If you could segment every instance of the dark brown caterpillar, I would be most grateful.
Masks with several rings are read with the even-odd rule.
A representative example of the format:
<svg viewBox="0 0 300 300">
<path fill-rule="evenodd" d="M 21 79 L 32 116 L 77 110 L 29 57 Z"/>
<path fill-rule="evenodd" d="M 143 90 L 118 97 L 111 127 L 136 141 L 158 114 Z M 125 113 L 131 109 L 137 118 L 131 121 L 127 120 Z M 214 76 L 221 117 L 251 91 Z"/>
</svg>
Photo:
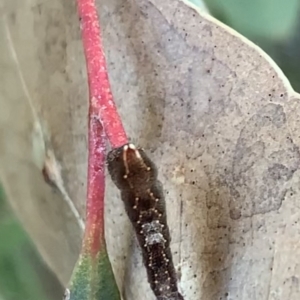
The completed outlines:
<svg viewBox="0 0 300 300">
<path fill-rule="evenodd" d="M 124 203 L 129 218 L 135 230 L 139 244 L 142 250 L 143 259 L 147 272 L 149 283 L 155 295 L 158 300 L 183 300 L 183 296 L 179 293 L 177 285 L 177 279 L 170 248 L 170 236 L 169 229 L 167 224 L 165 202 L 161 183 L 157 179 L 157 169 L 153 162 L 150 160 L 142 149 L 138 149 L 132 144 L 127 144 L 109 152 L 107 159 L 109 172 L 114 183 L 121 190 L 121 197 Z"/>
</svg>

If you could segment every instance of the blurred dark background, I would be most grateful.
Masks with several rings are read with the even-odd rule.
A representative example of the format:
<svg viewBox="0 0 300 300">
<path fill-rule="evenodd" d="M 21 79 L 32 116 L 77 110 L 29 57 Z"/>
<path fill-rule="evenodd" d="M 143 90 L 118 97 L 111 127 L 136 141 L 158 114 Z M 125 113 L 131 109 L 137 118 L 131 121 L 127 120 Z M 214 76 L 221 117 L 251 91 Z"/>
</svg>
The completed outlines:
<svg viewBox="0 0 300 300">
<path fill-rule="evenodd" d="M 205 2 L 211 14 L 223 22 L 247 37 L 263 49 L 276 61 L 288 78 L 296 91 L 300 92 L 300 50 L 300 22 L 299 14 L 300 0 L 206 0 Z M 15 300 L 19 299 L 30 300 L 55 300 L 61 298 L 62 288 L 54 275 L 46 267 L 33 244 L 18 221 L 14 216 L 5 199 L 4 191 L 0 189 L 0 300 Z M 201 5 L 201 0 L 191 0 L 194 4 Z"/>
</svg>

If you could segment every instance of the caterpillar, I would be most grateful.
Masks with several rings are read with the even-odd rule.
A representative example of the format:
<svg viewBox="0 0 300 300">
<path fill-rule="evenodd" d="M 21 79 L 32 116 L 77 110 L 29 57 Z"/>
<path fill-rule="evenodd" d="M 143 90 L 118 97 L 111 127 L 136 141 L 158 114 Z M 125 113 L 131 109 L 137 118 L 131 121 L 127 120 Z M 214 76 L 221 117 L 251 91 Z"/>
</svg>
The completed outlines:
<svg viewBox="0 0 300 300">
<path fill-rule="evenodd" d="M 183 300 L 183 296 L 178 291 L 176 271 L 174 267 L 170 245 L 171 237 L 167 223 L 166 208 L 162 185 L 157 178 L 158 172 L 154 163 L 148 158 L 143 149 L 138 149 L 132 144 L 126 144 L 110 151 L 107 156 L 108 171 L 114 183 L 120 191 L 122 200 L 124 203 L 127 214 L 133 226 L 141 249 L 143 261 L 147 272 L 148 281 L 153 292 L 158 300 Z"/>
</svg>

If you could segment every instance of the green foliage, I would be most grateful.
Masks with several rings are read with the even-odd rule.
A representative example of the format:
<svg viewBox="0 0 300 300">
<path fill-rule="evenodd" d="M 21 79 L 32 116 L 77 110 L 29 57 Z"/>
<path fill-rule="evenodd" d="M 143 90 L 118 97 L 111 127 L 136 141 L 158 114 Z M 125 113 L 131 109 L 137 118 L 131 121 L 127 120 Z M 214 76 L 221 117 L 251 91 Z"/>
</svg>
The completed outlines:
<svg viewBox="0 0 300 300">
<path fill-rule="evenodd" d="M 34 266 L 39 258 L 32 245 L 29 238 L 13 215 L 5 200 L 3 191 L 0 187 L 0 300 L 16 300 L 20 299 L 41 300 L 46 300 L 55 299 L 46 296 L 44 285 L 40 276 Z"/>
<path fill-rule="evenodd" d="M 100 252 L 97 257 L 93 259 L 92 257 L 87 254 L 82 255 L 79 259 L 79 261 L 76 267 L 71 281 L 70 292 L 70 300 L 120 300 L 119 292 L 115 280 L 105 247 L 103 246 Z"/>
<path fill-rule="evenodd" d="M 266 38 L 275 41 L 281 41 L 290 38 L 295 28 L 298 16 L 300 4 L 299 0 L 248 0 L 206 0 L 205 2 L 211 13 L 224 22 L 244 35 L 250 38 Z M 196 4 L 198 0 L 190 0 Z"/>
</svg>

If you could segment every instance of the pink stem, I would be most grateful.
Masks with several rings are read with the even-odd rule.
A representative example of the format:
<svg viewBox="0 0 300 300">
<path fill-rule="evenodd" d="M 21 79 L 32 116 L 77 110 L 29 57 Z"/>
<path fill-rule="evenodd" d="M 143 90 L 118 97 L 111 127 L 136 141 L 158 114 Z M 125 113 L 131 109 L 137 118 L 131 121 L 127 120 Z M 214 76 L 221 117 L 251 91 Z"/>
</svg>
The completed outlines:
<svg viewBox="0 0 300 300">
<path fill-rule="evenodd" d="M 90 99 L 95 102 L 94 107 L 102 123 L 107 138 L 113 148 L 118 147 L 126 143 L 127 143 L 127 137 L 113 100 L 108 77 L 105 57 L 101 40 L 99 20 L 98 18 L 95 0 L 78 0 L 78 12 L 81 19 L 82 33 L 82 37 L 87 66 L 89 87 L 90 95 Z"/>
<path fill-rule="evenodd" d="M 88 160 L 87 209 L 86 227 L 83 248 L 83 252 L 90 251 L 92 255 L 96 255 L 101 249 L 104 238 L 104 203 L 105 181 L 105 136 L 113 148 L 118 147 L 128 142 L 126 134 L 112 97 L 107 71 L 106 63 L 100 35 L 100 29 L 95 0 L 77 0 L 78 8 L 78 12 L 81 22 L 82 37 L 88 75 L 89 95 L 89 133 Z"/>
<path fill-rule="evenodd" d="M 105 183 L 105 140 L 103 128 L 98 116 L 94 114 L 95 107 L 91 106 L 89 113 L 89 131 L 88 154 L 88 174 L 87 185 L 88 183 L 87 192 L 86 215 L 86 226 L 83 247 L 83 252 L 89 252 L 94 258 L 100 250 L 104 239 L 104 205 Z"/>
</svg>

